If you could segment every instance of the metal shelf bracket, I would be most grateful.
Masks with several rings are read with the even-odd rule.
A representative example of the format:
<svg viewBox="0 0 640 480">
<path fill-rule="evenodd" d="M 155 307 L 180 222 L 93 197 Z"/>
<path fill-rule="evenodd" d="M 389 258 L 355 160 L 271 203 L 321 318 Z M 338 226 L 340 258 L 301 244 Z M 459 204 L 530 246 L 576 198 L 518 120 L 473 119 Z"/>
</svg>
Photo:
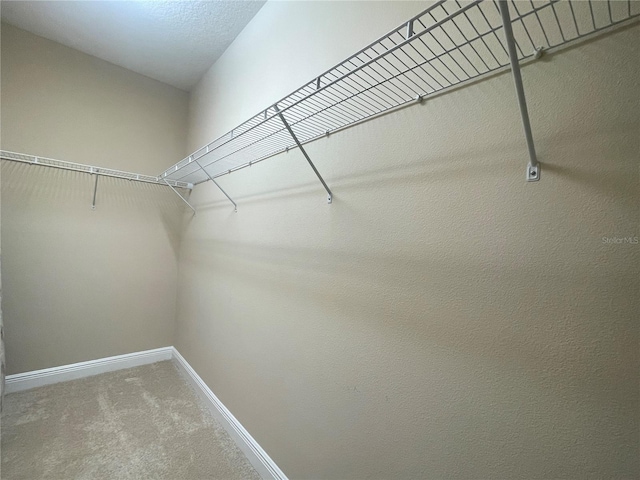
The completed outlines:
<svg viewBox="0 0 640 480">
<path fill-rule="evenodd" d="M 332 203 L 332 193 L 328 186 L 311 160 L 304 148 L 281 112 L 277 105 L 274 105 L 274 109 L 277 114 L 294 141 L 304 156 L 315 173 L 325 189 L 327 193 L 327 203 L 330 204 Z"/>
<path fill-rule="evenodd" d="M 198 161 L 197 159 L 193 159 L 193 160 L 196 164 L 206 175 L 218 188 L 227 198 L 233 205 L 234 207 L 234 212 L 238 213 L 237 212 L 237 205 L 233 200 L 226 192 L 215 180 L 203 167 Z"/>
<path fill-rule="evenodd" d="M 172 189 L 174 193 L 179 196 L 184 203 L 193 211 L 194 215 L 196 214 L 196 211 L 194 207 L 177 191 L 167 180 L 163 178 L 162 180 Z"/>
<path fill-rule="evenodd" d="M 503 28 L 508 51 L 511 69 L 514 81 L 524 130 L 529 154 L 529 163 L 526 170 L 526 180 L 530 182 L 538 181 L 540 177 L 540 165 L 537 159 L 531 128 L 528 111 L 517 52 L 514 37 L 508 4 L 508 0 L 498 0 L 498 4 L 502 20 Z"/>
<path fill-rule="evenodd" d="M 91 209 L 94 210 L 96 209 L 96 200 L 97 190 L 99 175 L 96 175 L 94 186 L 93 197 Z"/>
</svg>

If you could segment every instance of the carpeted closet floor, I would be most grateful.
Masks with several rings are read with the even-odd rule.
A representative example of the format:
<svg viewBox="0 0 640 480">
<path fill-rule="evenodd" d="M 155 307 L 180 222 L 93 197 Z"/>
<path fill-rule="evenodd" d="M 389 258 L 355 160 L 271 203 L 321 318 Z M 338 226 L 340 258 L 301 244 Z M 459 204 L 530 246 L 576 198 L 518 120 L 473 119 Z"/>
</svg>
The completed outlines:
<svg viewBox="0 0 640 480">
<path fill-rule="evenodd" d="M 256 479 L 260 478 L 241 451 L 203 404 L 170 361 L 149 365 L 7 395 L 2 415 L 1 476 L 5 480 L 138 479 L 196 480 L 211 479 Z"/>
</svg>

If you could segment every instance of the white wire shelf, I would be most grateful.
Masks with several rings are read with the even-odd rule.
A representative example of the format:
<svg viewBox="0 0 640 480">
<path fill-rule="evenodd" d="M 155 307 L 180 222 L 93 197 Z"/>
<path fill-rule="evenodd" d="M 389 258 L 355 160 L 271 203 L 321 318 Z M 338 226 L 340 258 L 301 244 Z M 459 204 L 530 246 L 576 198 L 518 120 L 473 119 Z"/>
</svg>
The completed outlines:
<svg viewBox="0 0 640 480">
<path fill-rule="evenodd" d="M 164 179 L 158 176 L 152 176 L 93 166 L 27 154 L 0 150 L 0 159 L 5 160 L 41 166 L 56 168 L 100 176 L 113 177 L 133 181 L 157 184 L 165 186 L 169 184 L 171 187 L 193 189 L 193 184 L 187 182 L 168 179 Z"/>
<path fill-rule="evenodd" d="M 454 0 L 442 0 L 322 74 L 265 110 L 193 153 L 161 174 L 163 179 L 198 184 L 246 167 L 344 128 L 412 103 L 417 102 L 509 67 L 509 43 L 506 39 L 498 3 L 492 0 L 461 2 Z M 508 0 L 511 22 L 518 63 L 627 21 L 640 16 L 640 2 L 627 0 L 610 1 L 572 0 L 516 1 Z M 327 190 L 331 202 L 331 193 L 302 148 L 309 162 Z"/>
</svg>

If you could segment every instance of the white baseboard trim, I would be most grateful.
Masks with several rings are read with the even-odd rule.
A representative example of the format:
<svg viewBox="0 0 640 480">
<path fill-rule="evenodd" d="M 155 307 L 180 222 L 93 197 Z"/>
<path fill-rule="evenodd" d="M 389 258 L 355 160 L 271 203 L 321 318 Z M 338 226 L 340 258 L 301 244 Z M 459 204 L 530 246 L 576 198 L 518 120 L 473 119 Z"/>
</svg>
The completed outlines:
<svg viewBox="0 0 640 480">
<path fill-rule="evenodd" d="M 210 410 L 233 439 L 263 479 L 288 480 L 286 476 L 269 456 L 249 433 L 208 387 L 195 371 L 175 348 L 173 348 L 173 357 L 176 364 L 201 397 L 205 400 Z"/>
<path fill-rule="evenodd" d="M 156 349 L 120 355 L 66 365 L 6 376 L 5 382 L 6 394 L 18 392 L 42 386 L 88 377 L 95 375 L 172 359 L 174 347 L 163 347 Z"/>
<path fill-rule="evenodd" d="M 171 346 L 99 359 L 6 376 L 5 382 L 5 393 L 9 394 L 47 385 L 84 378 L 100 374 L 144 365 L 167 360 L 173 360 L 181 373 L 194 388 L 196 392 L 205 402 L 209 409 L 235 442 L 262 478 L 272 480 L 288 480 L 286 476 L 269 456 L 249 433 L 208 387 L 195 371 L 175 348 Z"/>
</svg>

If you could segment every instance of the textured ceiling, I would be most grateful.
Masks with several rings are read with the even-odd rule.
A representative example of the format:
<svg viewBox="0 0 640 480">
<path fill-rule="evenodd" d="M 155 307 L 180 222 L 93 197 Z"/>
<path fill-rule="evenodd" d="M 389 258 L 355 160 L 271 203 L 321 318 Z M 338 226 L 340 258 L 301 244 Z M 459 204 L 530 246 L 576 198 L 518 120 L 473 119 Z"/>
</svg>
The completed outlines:
<svg viewBox="0 0 640 480">
<path fill-rule="evenodd" d="M 14 1 L 2 0 L 1 12 L 3 21 L 49 39 L 182 89 L 189 90 L 218 58 L 263 5 L 264 1 Z"/>
</svg>

